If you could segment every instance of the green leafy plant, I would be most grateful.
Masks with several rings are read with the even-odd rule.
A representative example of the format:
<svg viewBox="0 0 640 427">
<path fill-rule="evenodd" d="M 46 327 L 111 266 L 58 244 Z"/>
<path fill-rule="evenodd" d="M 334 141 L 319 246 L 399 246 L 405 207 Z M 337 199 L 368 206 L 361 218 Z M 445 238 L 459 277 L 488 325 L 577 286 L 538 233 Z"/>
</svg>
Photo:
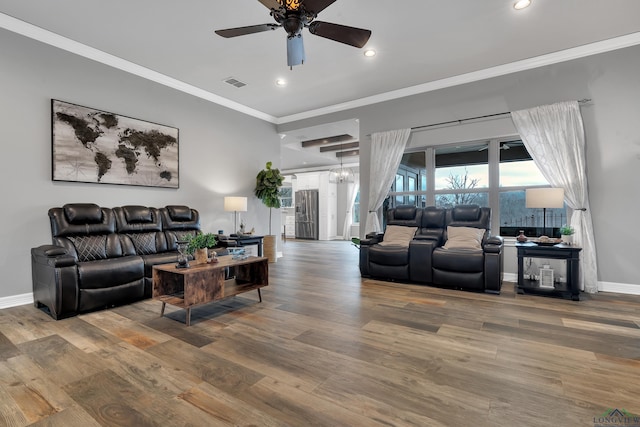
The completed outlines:
<svg viewBox="0 0 640 427">
<path fill-rule="evenodd" d="M 186 252 L 190 254 L 194 254 L 197 249 L 214 248 L 217 243 L 216 235 L 209 233 L 205 233 L 189 237 L 187 240 L 188 244 L 187 245 Z"/>
<path fill-rule="evenodd" d="M 280 208 L 280 188 L 284 180 L 284 177 L 277 168 L 272 168 L 272 162 L 266 162 L 266 168 L 259 172 L 256 178 L 256 186 L 254 192 L 255 196 L 261 200 L 265 206 L 269 207 L 269 235 L 271 235 L 271 230 L 272 208 Z"/>
<path fill-rule="evenodd" d="M 572 235 L 575 233 L 575 229 L 571 226 L 565 224 L 561 227 L 560 228 L 560 234 L 563 235 Z"/>
</svg>

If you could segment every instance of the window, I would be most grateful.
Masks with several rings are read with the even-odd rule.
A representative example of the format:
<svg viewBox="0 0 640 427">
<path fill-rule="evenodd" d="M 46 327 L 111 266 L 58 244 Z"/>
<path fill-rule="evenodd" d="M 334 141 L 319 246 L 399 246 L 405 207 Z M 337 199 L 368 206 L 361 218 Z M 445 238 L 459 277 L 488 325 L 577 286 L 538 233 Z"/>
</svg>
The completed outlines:
<svg viewBox="0 0 640 427">
<path fill-rule="evenodd" d="M 355 224 L 359 224 L 360 220 L 360 191 L 358 191 L 356 195 L 352 212 L 352 223 Z"/>
<path fill-rule="evenodd" d="M 408 204 L 419 206 L 426 206 L 426 199 L 421 193 L 425 193 L 427 184 L 425 153 L 421 151 L 422 152 L 406 153 L 403 156 L 391 189 L 391 195 L 398 193 L 389 203 L 393 206 Z"/>
<path fill-rule="evenodd" d="M 546 210 L 546 233 L 543 229 L 543 209 L 528 209 L 525 204 L 525 189 L 532 187 L 544 187 L 549 185 L 538 169 L 521 140 L 514 138 L 505 140 L 495 140 L 426 148 L 424 151 L 406 153 L 403 157 L 387 200 L 383 206 L 384 210 L 403 204 L 422 206 L 433 205 L 443 207 L 452 207 L 459 204 L 475 204 L 492 208 L 493 228 L 500 228 L 499 234 L 508 237 L 516 236 L 523 229 L 528 236 L 551 235 L 559 235 L 559 227 L 567 222 L 565 208 Z M 431 187 L 426 186 L 431 181 Z"/>
<path fill-rule="evenodd" d="M 459 146 L 442 147 L 435 150 L 435 196 L 436 206 L 449 208 L 459 204 L 478 204 L 482 206 L 488 206 L 488 194 L 486 190 L 489 186 L 488 143 L 484 143 Z"/>
<path fill-rule="evenodd" d="M 290 186 L 283 186 L 280 190 L 281 208 L 288 208 L 293 207 L 293 196 L 292 187 Z"/>
<path fill-rule="evenodd" d="M 527 236 L 537 236 L 545 234 L 559 235 L 559 228 L 567 222 L 566 213 L 566 208 L 552 209 L 546 209 L 546 222 L 543 217 L 544 210 L 526 208 L 525 189 L 530 187 L 549 186 L 547 182 L 527 151 L 521 140 L 500 142 L 499 185 L 500 189 L 499 198 L 499 213 L 501 234 L 505 236 L 514 236 L 519 234 L 519 230 L 524 230 Z M 546 223 L 546 230 L 542 227 Z"/>
</svg>

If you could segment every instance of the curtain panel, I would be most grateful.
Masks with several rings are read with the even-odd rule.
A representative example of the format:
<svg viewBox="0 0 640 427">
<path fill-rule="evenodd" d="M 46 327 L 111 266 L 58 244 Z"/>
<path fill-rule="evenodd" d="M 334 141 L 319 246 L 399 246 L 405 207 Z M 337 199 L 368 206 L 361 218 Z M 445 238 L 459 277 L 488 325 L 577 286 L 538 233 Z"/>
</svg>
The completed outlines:
<svg viewBox="0 0 640 427">
<path fill-rule="evenodd" d="M 345 219 L 343 229 L 343 240 L 351 240 L 351 227 L 353 223 L 353 210 L 357 193 L 358 193 L 360 185 L 359 180 L 359 174 L 355 174 L 355 181 L 353 184 L 349 184 L 348 190 L 347 201 L 347 206 Z"/>
<path fill-rule="evenodd" d="M 565 191 L 565 201 L 572 210 L 570 224 L 575 230 L 574 242 L 583 248 L 580 258 L 581 276 L 580 280 L 581 288 L 586 292 L 593 293 L 597 292 L 596 248 L 588 197 L 584 128 L 579 105 L 577 101 L 564 102 L 511 112 L 511 116 L 516 128 L 539 170 L 552 187 L 562 187 Z"/>
<path fill-rule="evenodd" d="M 371 232 L 383 232 L 378 213 L 390 189 L 397 170 L 400 164 L 411 130 L 412 129 L 403 129 L 374 133 L 372 134 L 371 149 L 370 180 L 368 208 L 368 213 L 366 221 L 365 235 Z"/>
</svg>

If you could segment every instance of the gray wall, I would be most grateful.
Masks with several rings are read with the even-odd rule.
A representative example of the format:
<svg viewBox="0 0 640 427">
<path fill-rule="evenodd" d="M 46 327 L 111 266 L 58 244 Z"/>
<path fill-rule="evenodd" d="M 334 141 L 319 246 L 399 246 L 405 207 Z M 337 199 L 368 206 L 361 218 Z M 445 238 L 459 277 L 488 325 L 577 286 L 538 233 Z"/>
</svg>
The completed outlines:
<svg viewBox="0 0 640 427">
<path fill-rule="evenodd" d="M 0 114 L 2 126 L 2 155 L 0 159 L 0 196 L 3 201 L 0 217 L 2 242 L 0 246 L 1 298 L 31 294 L 30 248 L 51 242 L 47 212 L 48 208 L 74 202 L 90 202 L 109 207 L 130 204 L 160 207 L 169 204 L 186 204 L 201 211 L 203 229 L 208 232 L 223 229 L 228 232 L 233 228 L 233 213 L 223 212 L 223 195 L 243 195 L 249 197 L 248 212 L 242 214 L 248 228 L 255 227 L 257 233 L 266 234 L 268 230 L 268 210 L 253 194 L 256 173 L 271 159 L 277 167 L 280 157 L 279 139 L 273 125 L 26 38 L 0 29 Z M 51 182 L 51 98 L 180 128 L 180 189 L 168 189 L 97 184 Z M 280 229 L 280 215 L 274 215 L 274 230 Z"/>
<path fill-rule="evenodd" d="M 360 119 L 361 212 L 363 219 L 367 209 L 370 162 L 370 133 L 521 109 L 568 100 L 591 98 L 594 103 L 581 107 L 587 139 L 587 167 L 589 190 L 598 256 L 599 280 L 611 289 L 620 284 L 627 291 L 638 292 L 633 285 L 640 286 L 637 254 L 640 243 L 640 234 L 632 231 L 640 208 L 640 85 L 640 46 L 628 48 L 554 65 L 404 98 L 278 126 L 280 132 L 352 118 Z M 516 133 L 509 120 L 496 120 L 469 125 L 448 127 L 413 134 L 411 146 L 442 144 Z M 516 272 L 515 258 L 511 252 L 504 267 L 507 272 Z"/>
</svg>

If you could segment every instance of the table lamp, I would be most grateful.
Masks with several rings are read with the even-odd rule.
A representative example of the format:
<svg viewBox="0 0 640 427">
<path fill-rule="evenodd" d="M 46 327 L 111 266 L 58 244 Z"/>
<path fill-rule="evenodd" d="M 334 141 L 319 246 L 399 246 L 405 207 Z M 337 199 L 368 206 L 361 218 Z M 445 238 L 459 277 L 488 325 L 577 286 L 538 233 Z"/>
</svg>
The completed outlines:
<svg viewBox="0 0 640 427">
<path fill-rule="evenodd" d="M 546 233 L 546 208 L 562 208 L 564 205 L 564 188 L 533 188 L 531 189 L 526 189 L 525 196 L 526 208 L 543 208 L 543 233 Z"/>
<path fill-rule="evenodd" d="M 224 198 L 224 210 L 230 212 L 234 212 L 234 232 L 237 232 L 237 222 L 238 212 L 247 212 L 247 197 L 232 196 L 228 196 Z"/>
</svg>

